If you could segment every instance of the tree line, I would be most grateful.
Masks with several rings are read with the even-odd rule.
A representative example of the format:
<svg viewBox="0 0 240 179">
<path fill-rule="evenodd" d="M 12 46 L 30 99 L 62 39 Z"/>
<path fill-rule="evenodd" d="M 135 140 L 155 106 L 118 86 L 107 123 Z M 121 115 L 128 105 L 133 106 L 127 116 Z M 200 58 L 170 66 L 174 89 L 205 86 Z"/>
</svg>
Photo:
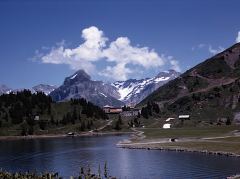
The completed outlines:
<svg viewBox="0 0 240 179">
<path fill-rule="evenodd" d="M 141 111 L 141 115 L 145 118 L 147 119 L 151 116 L 153 116 L 153 113 L 159 114 L 160 113 L 160 109 L 158 104 L 154 102 L 149 102 L 148 101 L 147 106 L 143 107 Z"/>
<path fill-rule="evenodd" d="M 4 94 L 0 96 L 0 127 L 9 127 L 15 125 L 20 125 L 22 131 L 21 133 L 22 135 L 31 134 L 35 133 L 33 132 L 37 125 L 39 129 L 44 130 L 49 127 L 64 126 L 70 124 L 78 124 L 78 128 L 82 131 L 93 128 L 94 124 L 94 120 L 103 119 L 108 119 L 108 117 L 103 110 L 99 107 L 90 102 L 89 102 L 82 98 L 80 99 L 72 99 L 69 101 L 63 103 L 66 104 L 63 109 L 57 107 L 62 104 L 53 101 L 50 96 L 46 96 L 43 92 L 32 93 L 28 90 L 24 90 L 16 93 Z M 56 113 L 61 115 L 56 116 Z M 39 119 L 35 120 L 37 116 Z"/>
</svg>

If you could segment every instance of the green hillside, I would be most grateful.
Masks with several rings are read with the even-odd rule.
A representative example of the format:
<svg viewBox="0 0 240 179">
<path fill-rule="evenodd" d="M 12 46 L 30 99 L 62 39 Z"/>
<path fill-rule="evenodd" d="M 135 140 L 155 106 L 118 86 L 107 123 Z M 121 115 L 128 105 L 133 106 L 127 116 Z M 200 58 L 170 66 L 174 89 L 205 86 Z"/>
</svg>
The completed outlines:
<svg viewBox="0 0 240 179">
<path fill-rule="evenodd" d="M 1 95 L 0 98 L 0 135 L 21 135 L 53 133 L 64 133 L 72 131 L 88 131 L 96 128 L 100 125 L 104 124 L 108 117 L 101 108 L 89 102 L 84 99 L 78 99 L 72 100 L 65 102 L 56 103 L 52 101 L 51 97 L 44 95 L 46 94 L 40 93 L 33 94 L 29 91 L 25 90 L 14 94 L 13 93 Z"/>
<path fill-rule="evenodd" d="M 239 97 L 240 95 L 240 42 L 231 47 L 194 67 L 184 73 L 179 77 L 163 86 L 158 89 L 137 105 L 140 107 L 146 106 L 147 103 L 154 102 L 160 106 L 160 116 L 176 116 L 180 114 L 191 114 L 191 119 L 213 121 L 225 118 L 233 120 L 235 114 L 240 111 Z"/>
</svg>

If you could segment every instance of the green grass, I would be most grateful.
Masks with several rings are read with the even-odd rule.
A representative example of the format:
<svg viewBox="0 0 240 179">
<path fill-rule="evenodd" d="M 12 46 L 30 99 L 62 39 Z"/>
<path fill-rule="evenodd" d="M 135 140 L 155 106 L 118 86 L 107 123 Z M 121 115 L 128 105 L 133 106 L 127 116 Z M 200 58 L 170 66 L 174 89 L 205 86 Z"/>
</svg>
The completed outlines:
<svg viewBox="0 0 240 179">
<path fill-rule="evenodd" d="M 208 151 L 217 152 L 221 151 L 222 152 L 227 152 L 231 153 L 240 154 L 240 143 L 234 143 L 228 144 L 230 143 L 224 143 L 220 141 L 218 142 L 214 142 L 208 141 L 210 142 L 196 142 L 192 141 L 190 142 L 180 142 L 170 143 L 158 144 L 154 144 L 154 147 L 159 147 L 171 149 L 186 149 L 200 151 L 206 150 Z"/>
<path fill-rule="evenodd" d="M 171 138 L 190 137 L 195 137 L 199 138 L 204 137 L 215 137 L 224 135 L 234 130 L 239 130 L 240 128 L 240 126 L 214 126 L 216 127 L 211 127 L 193 128 L 188 128 L 162 129 L 158 128 L 144 129 L 139 129 L 144 132 L 144 134 L 146 137 L 146 139 L 166 138 Z"/>
<path fill-rule="evenodd" d="M 213 141 L 226 142 L 230 143 L 237 142 L 238 142 L 240 146 L 240 136 L 233 136 L 231 137 L 221 138 L 213 139 L 209 139 L 209 141 Z"/>
<path fill-rule="evenodd" d="M 204 127 L 186 128 L 166 129 L 154 128 L 138 129 L 143 131 L 146 138 L 142 140 L 147 144 L 142 144 L 143 147 L 150 148 L 155 148 L 176 149 L 183 149 L 195 151 L 203 151 L 205 150 L 213 152 L 225 152 L 232 153 L 240 155 L 240 136 L 235 136 L 233 131 L 240 130 L 240 126 L 235 126 L 224 126 Z M 181 139 L 187 138 L 191 140 L 186 141 L 182 140 L 176 142 L 154 143 L 147 143 L 149 141 L 153 142 L 162 138 L 183 138 Z M 226 138 L 221 138 L 203 139 L 210 137 L 224 137 Z M 139 142 L 138 140 L 133 142 Z"/>
<path fill-rule="evenodd" d="M 17 125 L 9 127 L 4 127 L 0 128 L 0 136 L 16 136 L 21 135 L 20 125 Z"/>
</svg>

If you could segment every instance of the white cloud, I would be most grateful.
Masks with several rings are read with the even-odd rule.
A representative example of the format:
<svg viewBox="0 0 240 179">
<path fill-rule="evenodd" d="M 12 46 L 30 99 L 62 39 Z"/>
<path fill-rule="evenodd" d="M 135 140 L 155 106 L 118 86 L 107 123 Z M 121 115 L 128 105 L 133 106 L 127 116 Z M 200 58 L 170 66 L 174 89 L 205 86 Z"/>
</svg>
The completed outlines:
<svg viewBox="0 0 240 179">
<path fill-rule="evenodd" d="M 208 49 L 210 53 L 214 55 L 223 51 L 224 51 L 224 48 L 220 46 L 216 49 L 212 48 L 211 44 L 210 46 L 209 44 L 209 49 Z"/>
<path fill-rule="evenodd" d="M 240 41 L 240 32 L 239 30 L 238 35 L 236 39 L 236 43 L 239 43 Z"/>
<path fill-rule="evenodd" d="M 212 54 L 213 55 L 214 55 L 221 52 L 225 50 L 222 46 L 220 46 L 217 48 L 213 48 L 212 45 L 205 44 L 203 43 L 199 43 L 201 44 L 196 45 L 198 46 L 192 47 L 192 51 L 197 50 L 202 50 L 200 49 L 207 50 L 208 50 L 208 52 Z"/>
<path fill-rule="evenodd" d="M 64 43 L 59 44 L 57 48 L 53 47 L 49 53 L 41 57 L 41 59 L 43 63 L 59 64 L 68 64 L 71 68 L 75 70 L 80 69 L 84 69 L 86 72 L 91 73 L 95 70 L 95 65 L 91 62 L 99 60 L 102 56 L 102 48 L 105 47 L 107 39 L 108 38 L 104 37 L 103 32 L 99 30 L 95 27 L 93 26 L 88 28 L 87 28 L 82 31 L 82 37 L 85 41 L 77 47 L 72 49 L 66 48 L 64 48 Z"/>
<path fill-rule="evenodd" d="M 99 72 L 99 75 L 106 76 L 104 77 L 111 78 L 117 80 L 124 81 L 122 80 L 126 80 L 128 79 L 128 75 L 132 73 L 133 73 L 133 71 L 127 67 L 125 63 L 118 63 L 118 64 L 112 67 L 111 66 L 107 66 L 106 69 L 105 69 L 101 72 Z"/>
<path fill-rule="evenodd" d="M 96 72 L 95 62 L 100 61 L 104 61 L 106 64 L 106 68 L 100 72 L 97 72 L 98 74 L 112 79 L 119 80 L 123 80 L 127 79 L 129 75 L 135 70 L 126 66 L 131 65 L 135 66 L 140 66 L 146 69 L 159 67 L 164 65 L 167 59 L 163 55 L 159 56 L 154 50 L 147 47 L 132 46 L 130 40 L 126 37 L 118 37 L 115 41 L 109 42 L 109 45 L 106 44 L 108 38 L 104 36 L 104 32 L 93 26 L 92 27 L 86 28 L 82 30 L 82 35 L 81 35 L 84 40 L 84 42 L 75 48 L 65 48 L 65 42 L 60 43 L 57 47 L 52 47 L 49 53 L 39 56 L 39 53 L 35 55 L 44 63 L 57 64 L 66 64 L 70 66 L 70 68 L 74 70 L 83 69 L 88 73 Z M 176 69 L 180 69 L 177 63 L 173 61 Z"/>
<path fill-rule="evenodd" d="M 172 60 L 174 59 L 170 60 L 170 64 L 172 65 L 172 69 L 178 72 L 182 71 L 181 70 L 179 63 L 177 60 Z"/>
<path fill-rule="evenodd" d="M 190 49 L 192 49 L 192 51 L 204 48 L 206 45 L 207 44 L 201 43 L 196 46 L 194 46 Z"/>
<path fill-rule="evenodd" d="M 107 61 L 113 61 L 117 63 L 133 64 L 140 65 L 146 68 L 152 67 L 156 67 L 164 65 L 164 60 L 153 50 L 149 50 L 149 48 L 147 47 L 142 47 L 142 48 L 131 46 L 130 41 L 127 37 L 120 37 L 115 40 L 116 41 L 111 42 L 109 48 L 105 49 L 103 52 L 104 56 L 107 58 Z"/>
</svg>

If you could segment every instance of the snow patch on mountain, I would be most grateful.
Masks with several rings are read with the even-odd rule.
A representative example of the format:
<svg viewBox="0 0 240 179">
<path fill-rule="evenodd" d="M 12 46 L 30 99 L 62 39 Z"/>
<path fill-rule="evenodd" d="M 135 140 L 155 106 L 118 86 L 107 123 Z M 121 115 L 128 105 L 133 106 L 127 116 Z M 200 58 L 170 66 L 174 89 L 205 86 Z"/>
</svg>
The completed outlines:
<svg viewBox="0 0 240 179">
<path fill-rule="evenodd" d="M 35 92 L 42 92 L 46 95 L 48 95 L 53 91 L 58 88 L 56 87 L 58 86 L 53 85 L 41 84 L 38 85 L 33 87 L 32 90 Z"/>
<path fill-rule="evenodd" d="M 162 77 L 154 79 L 154 82 L 157 83 L 163 81 L 169 80 L 171 78 L 169 77 Z"/>
<path fill-rule="evenodd" d="M 143 99 L 148 95 L 154 91 L 159 87 L 171 80 L 174 79 L 180 75 L 181 74 L 173 70 L 168 70 L 170 71 L 161 72 L 156 76 L 152 78 L 147 78 L 138 80 L 134 79 L 130 79 L 125 81 L 118 81 L 111 84 L 112 86 L 116 87 L 118 92 L 119 92 L 120 96 L 119 100 L 120 100 L 128 104 L 129 103 L 133 103 L 135 104 L 139 102 Z"/>
<path fill-rule="evenodd" d="M 127 96 L 127 95 L 131 93 L 137 85 L 138 84 L 132 83 L 126 87 L 124 86 L 125 82 L 123 81 L 119 82 L 116 82 L 111 85 L 115 86 L 117 88 L 120 95 L 119 101 L 120 99 L 121 101 L 125 99 Z"/>
<path fill-rule="evenodd" d="M 5 85 L 0 85 L 0 95 L 3 94 L 8 94 L 13 90 Z"/>
<path fill-rule="evenodd" d="M 76 73 L 75 75 L 74 75 L 69 79 L 74 79 L 77 75 Z"/>
<path fill-rule="evenodd" d="M 105 94 L 100 92 L 99 94 L 104 95 L 102 96 L 107 97 Z"/>
</svg>

